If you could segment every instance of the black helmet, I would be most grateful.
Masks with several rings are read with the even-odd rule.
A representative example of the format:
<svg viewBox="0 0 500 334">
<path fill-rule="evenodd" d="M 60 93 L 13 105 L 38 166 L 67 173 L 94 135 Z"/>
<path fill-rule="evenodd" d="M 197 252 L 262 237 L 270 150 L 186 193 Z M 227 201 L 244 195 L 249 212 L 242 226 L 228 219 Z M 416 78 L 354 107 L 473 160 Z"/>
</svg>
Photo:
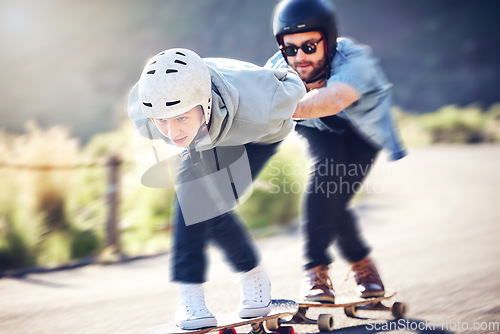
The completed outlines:
<svg viewBox="0 0 500 334">
<path fill-rule="evenodd" d="M 313 31 L 318 31 L 323 34 L 326 41 L 327 49 L 327 57 L 328 63 L 333 59 L 336 50 L 337 30 L 334 5 L 329 0 L 283 0 L 276 6 L 273 17 L 273 31 L 279 46 L 283 45 L 283 35 Z"/>
</svg>

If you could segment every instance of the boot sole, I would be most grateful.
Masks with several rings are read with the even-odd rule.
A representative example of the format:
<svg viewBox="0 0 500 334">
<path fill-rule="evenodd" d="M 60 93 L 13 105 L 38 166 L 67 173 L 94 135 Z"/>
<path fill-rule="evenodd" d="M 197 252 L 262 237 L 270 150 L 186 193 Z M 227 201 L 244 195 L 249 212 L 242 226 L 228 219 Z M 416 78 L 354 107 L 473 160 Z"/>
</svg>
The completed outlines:
<svg viewBox="0 0 500 334">
<path fill-rule="evenodd" d="M 303 300 L 307 302 L 317 302 L 326 303 L 330 303 L 334 304 L 335 302 L 335 298 L 329 297 L 315 297 L 313 298 L 304 298 Z"/>
</svg>

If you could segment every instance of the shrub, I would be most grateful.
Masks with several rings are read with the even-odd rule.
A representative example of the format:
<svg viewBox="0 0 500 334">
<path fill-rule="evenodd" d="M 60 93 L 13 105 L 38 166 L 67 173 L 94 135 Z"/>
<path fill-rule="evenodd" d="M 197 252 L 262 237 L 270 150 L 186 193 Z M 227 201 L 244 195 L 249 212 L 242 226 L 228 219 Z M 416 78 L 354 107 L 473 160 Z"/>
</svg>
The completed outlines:
<svg viewBox="0 0 500 334">
<path fill-rule="evenodd" d="M 402 112 L 397 108 L 398 121 L 400 125 L 401 133 L 405 141 L 411 145 L 426 145 L 436 143 L 463 143 L 468 144 L 486 142 L 500 142 L 500 104 L 492 106 L 488 111 L 482 111 L 478 106 L 470 106 L 461 108 L 452 105 L 443 107 L 434 112 L 422 114 L 414 114 Z"/>
<path fill-rule="evenodd" d="M 68 213 L 66 204 L 74 185 L 74 172 L 68 167 L 76 162 L 79 151 L 78 141 L 71 138 L 66 130 L 60 127 L 56 127 L 46 130 L 41 129 L 33 123 L 28 123 L 26 134 L 18 136 L 3 135 L 2 155 L 1 160 L 4 165 L 0 177 L 8 195 L 0 198 L 1 203 L 0 220 L 3 226 L 0 230 L 0 243 L 3 263 L 0 267 L 19 267 L 31 265 L 54 263 L 71 259 L 66 232 L 71 226 L 71 217 Z"/>
</svg>

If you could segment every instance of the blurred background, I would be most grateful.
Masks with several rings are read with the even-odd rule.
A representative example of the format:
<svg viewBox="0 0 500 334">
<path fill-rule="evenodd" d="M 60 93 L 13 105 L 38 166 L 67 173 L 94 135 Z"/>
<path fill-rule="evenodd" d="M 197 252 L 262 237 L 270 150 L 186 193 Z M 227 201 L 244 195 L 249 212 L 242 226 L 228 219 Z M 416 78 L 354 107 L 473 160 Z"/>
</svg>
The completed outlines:
<svg viewBox="0 0 500 334">
<path fill-rule="evenodd" d="M 271 27 L 271 17 L 276 0 L 214 0 L 206 1 L 154 0 L 142 1 L 122 0 L 69 2 L 60 0 L 1 0 L 0 5 L 0 176 L 0 272 L 36 266 L 52 267 L 100 259 L 154 254 L 167 250 L 169 245 L 171 191 L 167 189 L 148 189 L 139 184 L 133 159 L 132 129 L 126 118 L 126 98 L 128 91 L 138 78 L 147 58 L 165 49 L 179 47 L 192 49 L 204 57 L 228 57 L 263 65 L 277 49 Z M 394 0 L 336 0 L 340 34 L 371 46 L 394 85 L 395 110 L 400 121 L 401 133 L 410 147 L 447 143 L 459 144 L 498 143 L 500 139 L 500 28 L 497 18 L 500 2 L 493 0 L 472 1 L 468 0 L 402 1 Z M 300 194 L 269 194 L 272 171 L 265 170 L 254 190 L 254 196 L 238 210 L 255 232 L 270 226 L 284 228 L 296 224 L 299 211 Z M 275 163 L 305 166 L 307 157 L 296 152 L 297 140 L 290 138 L 274 159 Z M 303 184 L 306 179 L 307 167 L 300 172 L 278 177 Z"/>
</svg>

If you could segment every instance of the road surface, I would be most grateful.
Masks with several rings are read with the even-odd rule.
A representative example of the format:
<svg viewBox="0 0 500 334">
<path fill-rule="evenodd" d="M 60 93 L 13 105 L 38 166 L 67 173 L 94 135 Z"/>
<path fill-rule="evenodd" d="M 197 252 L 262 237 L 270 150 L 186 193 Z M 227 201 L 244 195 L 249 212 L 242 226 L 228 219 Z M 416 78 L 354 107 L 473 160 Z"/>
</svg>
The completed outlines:
<svg viewBox="0 0 500 334">
<path fill-rule="evenodd" d="M 500 313 L 500 204 L 498 193 L 500 182 L 500 146 L 481 145 L 477 146 L 441 146 L 413 149 L 408 157 L 390 165 L 381 158 L 366 183 L 365 193 L 356 200 L 356 210 L 362 222 L 365 236 L 373 247 L 373 253 L 388 289 L 398 290 L 398 300 L 409 303 L 408 321 L 387 322 L 388 314 L 363 315 L 371 319 L 349 319 L 340 311 L 334 314 L 336 333 L 373 333 L 397 328 L 402 333 L 414 332 L 427 333 L 460 332 L 466 333 L 499 332 Z M 164 255 L 125 263 L 109 265 L 92 265 L 76 269 L 40 274 L 30 274 L 23 278 L 0 278 L 0 333 L 143 333 L 150 327 L 173 319 L 177 300 L 175 285 L 169 281 L 169 255 Z M 257 240 L 265 264 L 272 278 L 274 298 L 296 298 L 301 281 L 301 245 L 299 233 L 293 229 L 286 233 Z M 228 269 L 217 250 L 211 250 L 210 280 L 206 285 L 207 304 L 213 312 L 230 312 L 236 309 L 239 297 L 237 275 Z M 353 286 L 350 280 L 343 283 L 348 268 L 339 258 L 330 269 L 338 292 L 348 291 Z M 317 331 L 314 326 L 295 326 L 299 333 L 312 333 Z"/>
</svg>

